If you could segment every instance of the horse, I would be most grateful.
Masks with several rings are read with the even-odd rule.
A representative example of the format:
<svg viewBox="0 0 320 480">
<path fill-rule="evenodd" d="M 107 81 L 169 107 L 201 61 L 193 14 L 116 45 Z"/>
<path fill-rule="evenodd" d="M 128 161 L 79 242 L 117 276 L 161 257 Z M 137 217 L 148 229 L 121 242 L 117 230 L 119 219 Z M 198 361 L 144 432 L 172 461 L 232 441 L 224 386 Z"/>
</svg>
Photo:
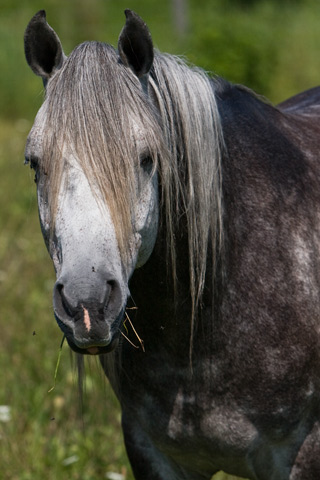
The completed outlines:
<svg viewBox="0 0 320 480">
<path fill-rule="evenodd" d="M 67 57 L 57 35 L 47 22 L 45 10 L 37 13 L 28 24 L 24 38 L 26 59 L 33 72 L 42 78 L 46 95 L 27 140 L 25 162 L 34 168 L 41 230 L 57 274 L 53 292 L 54 315 L 71 348 L 80 355 L 97 355 L 121 405 L 124 442 L 136 480 L 209 480 L 218 471 L 255 480 L 311 480 L 320 478 L 320 370 L 319 361 L 320 305 L 320 88 L 314 88 L 275 106 L 249 89 L 209 74 L 177 57 L 154 50 L 149 28 L 135 12 L 126 9 L 126 21 L 119 37 L 118 48 L 99 42 L 84 42 Z"/>
</svg>

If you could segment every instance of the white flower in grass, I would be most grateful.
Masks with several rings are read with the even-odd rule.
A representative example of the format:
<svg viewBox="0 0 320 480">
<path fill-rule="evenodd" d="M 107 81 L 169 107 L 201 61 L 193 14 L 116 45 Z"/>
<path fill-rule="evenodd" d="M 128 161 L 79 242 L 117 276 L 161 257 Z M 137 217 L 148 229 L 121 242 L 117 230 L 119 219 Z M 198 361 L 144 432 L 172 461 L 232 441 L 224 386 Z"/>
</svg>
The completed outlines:
<svg viewBox="0 0 320 480">
<path fill-rule="evenodd" d="M 0 405 L 0 421 L 3 422 L 9 422 L 11 419 L 11 407 L 6 405 Z"/>
<path fill-rule="evenodd" d="M 106 479 L 111 480 L 125 480 L 125 479 L 124 475 L 120 474 L 121 473 L 111 472 L 107 472 L 105 476 Z"/>
<path fill-rule="evenodd" d="M 63 460 L 62 463 L 64 466 L 68 466 L 73 464 L 77 462 L 78 460 L 79 462 L 79 458 L 78 455 L 73 455 Z"/>
</svg>

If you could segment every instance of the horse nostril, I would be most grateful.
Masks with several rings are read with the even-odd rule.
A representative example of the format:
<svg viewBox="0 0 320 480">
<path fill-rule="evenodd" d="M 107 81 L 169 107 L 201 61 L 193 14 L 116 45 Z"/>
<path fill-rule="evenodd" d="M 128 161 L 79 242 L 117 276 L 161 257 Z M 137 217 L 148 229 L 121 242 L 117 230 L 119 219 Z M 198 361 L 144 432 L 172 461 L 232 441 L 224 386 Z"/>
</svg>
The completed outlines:
<svg viewBox="0 0 320 480">
<path fill-rule="evenodd" d="M 70 303 L 67 299 L 64 292 L 64 285 L 61 283 L 56 283 L 55 287 L 54 288 L 54 293 L 53 297 L 55 309 L 59 315 L 60 316 L 64 317 L 66 316 L 72 318 L 75 316 L 76 310 Z"/>
<path fill-rule="evenodd" d="M 63 291 L 64 287 L 63 284 L 59 284 L 61 283 L 55 285 L 55 291 L 62 299 L 63 295 Z"/>
<path fill-rule="evenodd" d="M 106 307 L 110 302 L 112 302 L 117 290 L 117 282 L 114 280 L 110 280 L 108 281 L 107 282 L 107 288 L 105 302 L 104 301 Z"/>
<path fill-rule="evenodd" d="M 98 304 L 100 305 L 99 306 L 98 310 L 99 314 L 104 315 L 108 307 L 112 306 L 112 305 L 116 300 L 118 296 L 118 292 L 120 288 L 117 281 L 115 280 L 108 280 L 106 283 L 106 289 L 103 297 L 101 297 L 102 302 Z"/>
<path fill-rule="evenodd" d="M 113 290 L 115 289 L 116 285 L 116 281 L 114 280 L 110 280 L 108 281 L 107 282 L 107 295 L 111 295 Z"/>
</svg>

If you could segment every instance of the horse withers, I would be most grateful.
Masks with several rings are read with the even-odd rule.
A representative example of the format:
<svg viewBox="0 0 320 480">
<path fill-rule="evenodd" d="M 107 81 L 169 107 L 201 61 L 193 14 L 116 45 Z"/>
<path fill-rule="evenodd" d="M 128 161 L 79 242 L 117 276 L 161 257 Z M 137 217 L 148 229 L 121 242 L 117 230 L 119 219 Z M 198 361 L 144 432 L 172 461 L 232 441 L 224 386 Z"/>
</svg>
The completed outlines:
<svg viewBox="0 0 320 480">
<path fill-rule="evenodd" d="M 244 87 L 234 86 L 219 78 L 211 79 L 200 69 L 187 66 L 181 59 L 154 51 L 151 36 L 145 23 L 132 11 L 126 10 L 126 23 L 119 37 L 118 50 L 101 42 L 82 43 L 66 58 L 56 32 L 47 24 L 44 10 L 33 16 L 24 34 L 27 63 L 44 82 L 46 94 L 27 141 L 26 160 L 35 171 L 41 229 L 57 275 L 53 295 L 54 315 L 71 348 L 79 354 L 100 355 L 102 365 L 121 403 L 124 440 L 136 480 L 209 480 L 218 470 L 255 480 L 311 480 L 320 478 L 319 376 L 320 276 L 320 88 L 315 88 L 274 107 Z"/>
</svg>

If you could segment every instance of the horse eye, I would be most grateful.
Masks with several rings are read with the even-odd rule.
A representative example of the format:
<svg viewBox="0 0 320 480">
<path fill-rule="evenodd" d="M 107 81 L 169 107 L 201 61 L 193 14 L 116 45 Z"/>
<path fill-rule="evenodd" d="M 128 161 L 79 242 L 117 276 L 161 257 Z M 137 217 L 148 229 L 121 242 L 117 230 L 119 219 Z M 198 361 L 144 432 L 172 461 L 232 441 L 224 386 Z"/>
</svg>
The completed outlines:
<svg viewBox="0 0 320 480">
<path fill-rule="evenodd" d="M 32 156 L 33 157 L 27 157 L 26 155 L 24 163 L 26 165 L 30 165 L 30 168 L 34 170 L 37 170 L 39 165 L 38 159 L 37 158 Z"/>
<path fill-rule="evenodd" d="M 35 172 L 34 182 L 37 184 L 38 182 L 38 174 L 39 168 L 38 159 L 35 157 L 27 157 L 26 155 L 24 164 L 26 165 L 30 165 L 30 168 L 34 170 Z"/>
<path fill-rule="evenodd" d="M 38 160 L 34 158 L 31 158 L 30 161 L 30 167 L 34 170 L 36 171 L 38 168 Z"/>
<path fill-rule="evenodd" d="M 140 161 L 140 165 L 144 170 L 148 171 L 148 173 L 152 170 L 153 164 L 153 160 L 151 156 L 150 155 L 146 155 L 142 157 L 141 157 Z"/>
</svg>

